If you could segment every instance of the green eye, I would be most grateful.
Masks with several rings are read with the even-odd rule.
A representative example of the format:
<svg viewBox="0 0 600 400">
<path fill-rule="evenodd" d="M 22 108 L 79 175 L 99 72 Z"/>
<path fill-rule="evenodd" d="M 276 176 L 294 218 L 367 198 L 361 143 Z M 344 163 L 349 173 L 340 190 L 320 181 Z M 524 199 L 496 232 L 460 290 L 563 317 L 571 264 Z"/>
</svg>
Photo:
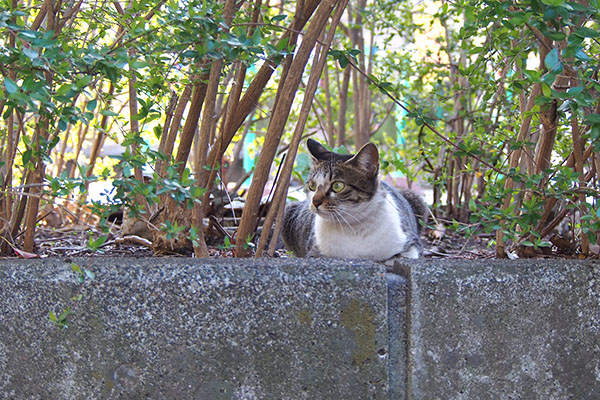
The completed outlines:
<svg viewBox="0 0 600 400">
<path fill-rule="evenodd" d="M 337 193 L 341 192 L 345 187 L 345 185 L 344 183 L 340 181 L 337 181 L 332 184 L 332 190 Z"/>
<path fill-rule="evenodd" d="M 316 189 L 316 183 L 313 181 L 309 181 L 307 186 L 310 191 L 315 191 Z"/>
</svg>

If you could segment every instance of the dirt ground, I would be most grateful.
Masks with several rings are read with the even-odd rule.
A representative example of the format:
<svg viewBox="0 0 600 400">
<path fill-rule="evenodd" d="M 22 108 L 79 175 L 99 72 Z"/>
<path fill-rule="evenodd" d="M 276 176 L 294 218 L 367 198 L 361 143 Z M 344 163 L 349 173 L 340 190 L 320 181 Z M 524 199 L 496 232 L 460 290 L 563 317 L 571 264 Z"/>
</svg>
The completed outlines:
<svg viewBox="0 0 600 400">
<path fill-rule="evenodd" d="M 87 245 L 90 227 L 75 227 L 56 229 L 40 227 L 36 237 L 36 251 L 32 254 L 22 254 L 23 252 L 16 250 L 15 255 L 25 257 L 65 257 L 88 256 L 124 256 L 141 257 L 154 256 L 153 250 L 148 245 L 142 244 L 143 240 L 138 241 L 134 238 L 124 238 L 118 234 L 109 236 L 106 242 L 95 252 L 91 251 Z M 495 257 L 495 251 L 488 243 L 492 236 L 484 235 L 467 238 L 447 229 L 442 233 L 429 231 L 423 236 L 424 244 L 424 258 L 455 258 L 472 259 L 491 258 Z M 209 245 L 209 252 L 211 257 L 234 257 L 233 249 L 222 244 L 214 244 L 220 241 L 216 238 L 212 238 L 213 245 Z M 289 257 L 285 249 L 281 248 L 276 251 L 275 257 Z M 170 256 L 187 256 L 179 254 L 173 254 Z"/>
<path fill-rule="evenodd" d="M 14 256 L 26 258 L 47 257 L 115 256 L 144 257 L 155 256 L 151 241 L 135 235 L 126 234 L 126 225 L 113 224 L 106 240 L 97 250 L 91 250 L 87 244 L 91 231 L 93 239 L 101 236 L 96 223 L 88 222 L 68 223 L 61 217 L 53 227 L 50 219 L 36 230 L 36 247 L 33 253 L 26 253 L 19 249 L 14 249 Z M 438 224 L 436 229 L 430 224 L 421 234 L 424 244 L 424 258 L 437 259 L 447 258 L 470 259 L 487 259 L 496 257 L 496 251 L 493 242 L 495 234 L 482 234 L 466 237 L 452 229 Z M 227 258 L 236 257 L 231 240 L 224 240 L 224 235 L 231 235 L 235 230 L 234 225 L 224 228 L 215 222 L 220 227 L 220 236 L 216 235 L 219 230 L 210 229 L 206 235 L 210 256 Z M 568 246 L 558 242 L 551 248 L 546 248 L 543 252 L 510 251 L 509 258 L 538 257 L 583 258 L 576 251 L 577 247 L 568 240 Z M 283 248 L 279 248 L 273 257 L 290 257 L 289 253 Z M 187 254 L 162 254 L 162 256 L 192 257 L 191 251 Z"/>
</svg>

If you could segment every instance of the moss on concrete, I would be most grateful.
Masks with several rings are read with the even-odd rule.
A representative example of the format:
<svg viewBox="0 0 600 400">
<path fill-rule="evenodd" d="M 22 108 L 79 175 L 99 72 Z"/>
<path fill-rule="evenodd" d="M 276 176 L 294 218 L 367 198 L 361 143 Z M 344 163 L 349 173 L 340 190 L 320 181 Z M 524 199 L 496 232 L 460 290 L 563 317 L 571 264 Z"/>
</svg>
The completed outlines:
<svg viewBox="0 0 600 400">
<path fill-rule="evenodd" d="M 353 365 L 362 366 L 371 362 L 376 354 L 375 341 L 375 334 L 376 328 L 374 324 L 375 315 L 370 305 L 362 302 L 356 299 L 352 299 L 349 305 L 342 310 L 340 317 L 342 325 L 353 333 L 355 338 L 357 347 L 353 353 Z"/>
</svg>

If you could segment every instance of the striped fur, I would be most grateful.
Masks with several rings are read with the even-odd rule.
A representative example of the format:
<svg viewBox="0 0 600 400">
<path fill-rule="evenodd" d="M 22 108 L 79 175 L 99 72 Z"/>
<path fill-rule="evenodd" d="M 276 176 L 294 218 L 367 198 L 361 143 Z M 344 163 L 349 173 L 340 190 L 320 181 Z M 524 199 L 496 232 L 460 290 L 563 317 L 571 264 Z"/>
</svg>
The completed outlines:
<svg viewBox="0 0 600 400">
<path fill-rule="evenodd" d="M 356 155 L 344 155 L 331 152 L 314 140 L 309 139 L 307 145 L 312 157 L 311 171 L 306 183 L 307 201 L 287 204 L 284 220 L 283 240 L 287 248 L 300 257 L 320 256 L 348 258 L 364 258 L 382 261 L 399 256 L 414 258 L 421 257 L 423 246 L 419 236 L 420 228 L 416 215 L 425 221 L 427 209 L 425 204 L 417 195 L 410 191 L 400 192 L 379 180 L 378 176 L 379 158 L 376 146 L 370 143 L 362 147 Z"/>
</svg>

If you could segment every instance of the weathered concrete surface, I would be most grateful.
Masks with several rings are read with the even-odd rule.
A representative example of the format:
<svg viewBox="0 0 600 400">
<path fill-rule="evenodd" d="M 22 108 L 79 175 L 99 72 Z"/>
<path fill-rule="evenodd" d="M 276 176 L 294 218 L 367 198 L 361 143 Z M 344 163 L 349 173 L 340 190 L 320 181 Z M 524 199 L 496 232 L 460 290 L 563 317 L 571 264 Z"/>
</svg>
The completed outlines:
<svg viewBox="0 0 600 400">
<path fill-rule="evenodd" d="M 367 262 L 311 259 L 223 260 L 98 258 L 73 260 L 96 274 L 95 280 L 80 284 L 68 260 L 0 260 L 0 399 L 6 399 L 319 399 L 468 400 L 503 399 L 600 399 L 600 263 L 557 260 L 514 261 L 500 260 L 407 260 L 395 266 L 396 274 L 385 274 L 385 268 Z M 63 331 L 49 321 L 49 310 L 58 313 L 70 304 L 74 311 Z"/>
<path fill-rule="evenodd" d="M 407 372 L 406 368 L 407 364 L 407 314 L 406 304 L 407 302 L 407 280 L 396 274 L 387 274 L 388 292 L 388 326 L 389 336 L 388 341 L 389 345 L 389 400 L 404 400 L 406 393 Z"/>
<path fill-rule="evenodd" d="M 383 399 L 388 397 L 387 299 L 385 269 L 368 263 L 325 260 L 235 260 L 201 261 L 189 259 L 158 259 L 97 258 L 73 261 L 95 273 L 95 280 L 80 286 L 68 260 L 0 260 L 0 399 L 139 399 Z M 49 310 L 58 313 L 70 303 L 73 310 L 68 329 L 62 330 L 49 321 Z M 83 295 L 79 301 L 70 300 L 79 294 Z"/>
<path fill-rule="evenodd" d="M 409 322 L 408 399 L 479 399 L 542 399 L 546 400 L 559 399 L 589 400 L 600 399 L 600 263 L 557 260 L 514 261 L 500 260 L 447 260 L 434 262 L 402 263 L 397 266 L 409 280 L 410 313 Z"/>
</svg>

